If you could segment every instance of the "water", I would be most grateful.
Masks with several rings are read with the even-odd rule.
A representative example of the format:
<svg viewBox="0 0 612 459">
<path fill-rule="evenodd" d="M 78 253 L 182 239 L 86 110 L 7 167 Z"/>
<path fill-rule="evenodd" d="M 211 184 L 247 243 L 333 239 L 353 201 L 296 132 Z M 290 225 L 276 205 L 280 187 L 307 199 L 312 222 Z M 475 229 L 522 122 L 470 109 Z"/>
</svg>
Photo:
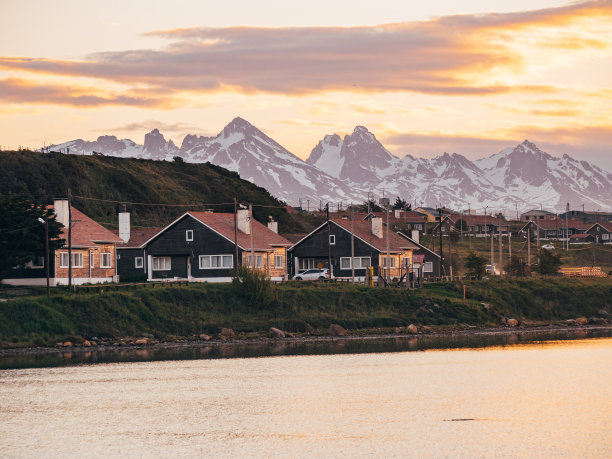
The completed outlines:
<svg viewBox="0 0 612 459">
<path fill-rule="evenodd" d="M 612 437 L 608 434 L 612 419 L 612 337 L 566 341 L 531 342 L 500 346 L 407 352 L 355 353 L 319 355 L 284 355 L 275 357 L 146 361 L 6 370 L 0 371 L 0 455 L 6 457 L 146 456 L 159 457 L 229 456 L 234 457 L 291 456 L 406 457 L 604 457 L 612 455 Z"/>
</svg>

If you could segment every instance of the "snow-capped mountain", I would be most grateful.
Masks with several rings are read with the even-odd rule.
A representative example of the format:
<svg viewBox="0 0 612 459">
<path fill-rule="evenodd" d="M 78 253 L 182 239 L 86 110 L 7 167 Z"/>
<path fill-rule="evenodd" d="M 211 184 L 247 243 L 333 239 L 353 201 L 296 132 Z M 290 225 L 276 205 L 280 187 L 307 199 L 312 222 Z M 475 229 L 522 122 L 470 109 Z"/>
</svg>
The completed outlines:
<svg viewBox="0 0 612 459">
<path fill-rule="evenodd" d="M 397 196 L 416 205 L 444 206 L 459 209 L 488 207 L 504 211 L 537 207 L 562 210 L 568 201 L 571 205 L 603 210 L 612 208 L 612 174 L 584 161 L 578 161 L 568 156 L 553 157 L 527 141 L 486 158 L 472 162 L 462 155 L 445 153 L 433 159 L 415 158 L 409 155 L 399 158 L 391 154 L 366 127 L 358 126 L 343 139 L 337 134 L 327 135 L 317 144 L 306 161 L 300 159 L 242 118 L 235 118 L 215 137 L 187 135 L 179 148 L 156 129 L 145 135 L 144 145 L 112 136 L 102 136 L 92 143 L 80 139 L 49 147 L 50 150 L 81 154 L 96 152 L 113 156 L 166 160 L 179 156 L 188 162 L 209 162 L 239 173 L 241 177 L 267 189 L 271 194 L 292 205 L 312 201 L 310 208 L 318 208 L 318 201 L 337 203 L 364 202 L 371 192 L 376 199 L 384 194 L 392 200 Z"/>
</svg>

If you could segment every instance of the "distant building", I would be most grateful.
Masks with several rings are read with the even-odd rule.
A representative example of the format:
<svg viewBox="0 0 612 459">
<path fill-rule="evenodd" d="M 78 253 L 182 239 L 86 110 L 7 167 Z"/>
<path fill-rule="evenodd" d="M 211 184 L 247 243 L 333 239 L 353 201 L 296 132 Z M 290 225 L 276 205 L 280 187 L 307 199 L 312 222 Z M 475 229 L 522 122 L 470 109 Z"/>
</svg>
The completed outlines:
<svg viewBox="0 0 612 459">
<path fill-rule="evenodd" d="M 538 209 L 534 209 L 523 213 L 520 216 L 521 221 L 535 221 L 536 219 L 540 219 L 553 220 L 557 218 L 557 214 L 547 211 Z"/>
<path fill-rule="evenodd" d="M 565 220 L 565 218 L 579 220 L 585 223 L 607 223 L 612 222 L 612 212 L 587 211 L 577 210 L 570 210 L 566 212 L 559 215 L 559 218 Z"/>
</svg>

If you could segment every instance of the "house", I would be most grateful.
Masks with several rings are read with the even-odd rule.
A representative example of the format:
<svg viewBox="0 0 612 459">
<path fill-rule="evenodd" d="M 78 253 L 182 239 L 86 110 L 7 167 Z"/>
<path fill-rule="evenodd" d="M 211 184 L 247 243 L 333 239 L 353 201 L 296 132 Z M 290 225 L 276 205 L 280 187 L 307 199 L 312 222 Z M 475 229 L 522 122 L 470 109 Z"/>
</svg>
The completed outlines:
<svg viewBox="0 0 612 459">
<path fill-rule="evenodd" d="M 520 220 L 523 221 L 548 220 L 553 220 L 557 218 L 556 214 L 551 212 L 539 209 L 535 209 L 522 213 L 520 216 Z"/>
<path fill-rule="evenodd" d="M 569 241 L 571 244 L 589 244 L 594 242 L 595 240 L 593 235 L 586 233 L 581 233 L 577 234 L 574 234 L 570 236 Z"/>
<path fill-rule="evenodd" d="M 425 216 L 426 218 L 427 223 L 434 223 L 439 222 L 439 216 L 440 214 L 438 210 L 430 207 L 419 207 L 415 209 L 414 210 L 414 211 L 421 214 Z"/>
<path fill-rule="evenodd" d="M 493 234 L 497 236 L 500 230 L 500 218 L 492 215 L 482 215 L 468 214 L 464 215 L 458 214 L 453 214 L 443 218 L 442 223 L 442 234 L 445 235 L 454 232 L 461 232 L 461 226 L 463 226 L 463 234 L 478 237 L 484 237 Z M 510 231 L 510 223 L 505 218 L 501 218 L 501 231 L 503 236 L 507 236 Z M 434 235 L 439 235 L 439 230 L 440 224 L 436 224 L 430 232 Z"/>
<path fill-rule="evenodd" d="M 231 280 L 234 269 L 237 265 L 253 266 L 272 280 L 284 280 L 287 274 L 287 248 L 292 244 L 277 233 L 277 222 L 270 222 L 267 227 L 249 216 L 249 211 L 245 209 L 236 213 L 187 212 L 164 228 L 143 244 L 144 267 L 149 281 L 164 279 L 217 282 L 227 282 Z"/>
<path fill-rule="evenodd" d="M 142 228 L 129 230 L 129 213 L 127 219 L 127 233 L 123 231 L 125 222 L 122 218 L 122 214 L 120 214 L 120 228 L 119 235 L 123 238 L 122 242 L 117 244 L 117 271 L 121 281 L 142 281 L 147 280 L 148 276 L 146 260 L 147 258 L 146 247 L 147 243 L 163 229 L 161 228 Z"/>
<path fill-rule="evenodd" d="M 388 217 L 390 229 L 395 232 L 402 231 L 407 234 L 411 234 L 413 230 L 417 230 L 421 234 L 426 230 L 427 216 L 418 212 L 410 211 L 405 211 L 397 209 L 396 210 L 390 211 Z M 371 220 L 372 217 L 378 217 L 382 218 L 384 223 L 387 224 L 387 212 L 371 212 L 365 216 L 364 219 Z"/>
<path fill-rule="evenodd" d="M 401 232 L 397 233 L 402 236 L 417 247 L 413 250 L 413 258 L 412 271 L 415 277 L 418 277 L 420 273 L 426 279 L 441 276 L 441 256 L 419 243 L 419 232 L 414 230 L 411 237 Z"/>
<path fill-rule="evenodd" d="M 76 285 L 92 283 L 118 282 L 116 267 L 116 244 L 123 242 L 120 238 L 96 222 L 74 207 L 70 207 L 70 219 L 68 200 L 55 200 L 52 207 L 56 214 L 56 220 L 64 226 L 61 236 L 65 241 L 64 247 L 50 254 L 49 279 L 49 284 L 53 286 L 69 284 L 69 272 L 71 267 L 72 284 Z M 10 277 L 4 279 L 3 283 L 14 285 L 46 285 L 46 270 L 44 264 L 44 257 L 38 257 L 24 267 L 13 269 Z M 68 234 L 69 218 L 72 224 L 70 253 L 68 247 Z"/>
<path fill-rule="evenodd" d="M 564 219 L 558 218 L 554 220 L 548 220 L 529 221 L 522 227 L 521 232 L 526 235 L 528 227 L 530 229 L 532 237 L 537 238 L 538 232 L 540 239 L 565 240 L 575 234 L 585 233 L 590 225 L 586 224 L 579 220 L 573 219 L 564 220 Z"/>
<path fill-rule="evenodd" d="M 594 237 L 594 243 L 605 244 L 612 244 L 612 223 L 596 223 L 589 228 L 588 228 L 586 232 Z"/>
<path fill-rule="evenodd" d="M 612 222 L 612 212 L 589 211 L 577 210 L 568 210 L 568 211 L 559 215 L 559 218 L 565 220 L 566 216 L 569 219 L 575 219 L 581 221 L 585 223 L 608 222 Z"/>
<path fill-rule="evenodd" d="M 324 223 L 292 246 L 289 250 L 289 267 L 292 275 L 313 268 L 330 268 L 332 276 L 339 278 L 351 278 L 353 265 L 356 278 L 365 279 L 367 269 L 372 266 L 375 276 L 382 275 L 400 278 L 406 273 L 406 267 L 410 268 L 412 264 L 412 252 L 418 247 L 405 238 L 387 229 L 381 217 L 373 217 L 369 220 L 351 220 L 347 218 L 331 219 Z M 387 249 L 389 253 L 389 269 L 386 269 Z M 351 239 L 353 239 L 353 257 L 351 249 Z"/>
</svg>

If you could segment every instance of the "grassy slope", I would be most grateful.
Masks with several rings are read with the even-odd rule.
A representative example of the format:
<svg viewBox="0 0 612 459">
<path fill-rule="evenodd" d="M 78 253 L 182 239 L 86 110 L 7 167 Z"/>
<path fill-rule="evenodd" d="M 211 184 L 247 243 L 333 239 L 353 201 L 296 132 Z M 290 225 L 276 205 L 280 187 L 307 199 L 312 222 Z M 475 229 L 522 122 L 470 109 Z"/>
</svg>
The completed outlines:
<svg viewBox="0 0 612 459">
<path fill-rule="evenodd" d="M 425 325 L 458 326 L 465 324 L 485 326 L 499 325 L 502 316 L 533 322 L 551 322 L 581 316 L 591 317 L 606 316 L 602 309 L 612 312 L 612 281 L 556 280 L 503 280 L 498 281 L 467 282 L 467 301 L 462 300 L 463 284 L 454 282 L 432 284 L 416 292 L 348 285 L 330 284 L 289 283 L 275 287 L 277 299 L 266 308 L 252 307 L 231 284 L 209 284 L 101 293 L 57 294 L 49 299 L 44 296 L 34 296 L 0 303 L 0 340 L 4 346 L 52 344 L 63 339 L 77 340 L 94 336 L 120 338 L 150 333 L 162 340 L 207 333 L 214 334 L 223 326 L 246 332 L 265 332 L 272 326 L 299 332 L 305 330 L 307 323 L 320 330 L 326 329 L 332 323 L 338 323 L 350 329 L 399 326 L 414 323 Z M 490 313 L 482 306 L 483 302 L 492 304 L 495 308 Z"/>
<path fill-rule="evenodd" d="M 24 151 L 0 153 L 0 194 L 23 194 L 32 196 L 57 197 L 66 197 L 68 188 L 72 189 L 73 195 L 112 200 L 145 203 L 181 204 L 202 203 L 231 203 L 224 206 L 210 206 L 217 211 L 233 212 L 233 199 L 235 195 L 240 202 L 270 206 L 281 206 L 281 202 L 272 197 L 266 190 L 242 179 L 237 173 L 209 164 L 195 164 L 118 158 L 102 156 L 80 156 L 55 153 L 45 154 Z M 128 205 L 133 226 L 163 226 L 187 210 L 203 210 L 203 206 L 187 207 L 164 207 L 140 205 Z M 121 209 L 120 204 L 74 198 L 74 205 L 95 220 L 111 228 L 117 227 L 117 214 Z M 255 207 L 253 212 L 259 221 L 267 221 L 270 214 L 279 222 L 279 229 L 283 232 L 298 232 L 307 230 L 302 221 L 280 209 Z"/>
</svg>

